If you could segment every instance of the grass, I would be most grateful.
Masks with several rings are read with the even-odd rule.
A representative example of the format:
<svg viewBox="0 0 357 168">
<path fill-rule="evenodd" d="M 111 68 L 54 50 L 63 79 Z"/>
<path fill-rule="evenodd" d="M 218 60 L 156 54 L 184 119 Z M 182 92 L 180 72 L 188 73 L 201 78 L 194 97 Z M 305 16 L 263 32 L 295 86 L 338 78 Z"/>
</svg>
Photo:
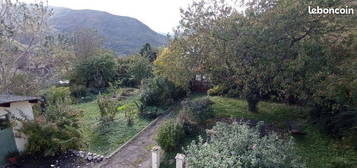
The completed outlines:
<svg viewBox="0 0 357 168">
<path fill-rule="evenodd" d="M 297 152 L 305 161 L 308 168 L 357 168 L 357 151 L 350 148 L 345 148 L 340 143 L 340 142 L 320 132 L 318 128 L 309 122 L 309 108 L 296 106 L 291 106 L 284 104 L 268 102 L 260 102 L 258 106 L 258 113 L 252 113 L 247 111 L 247 102 L 243 100 L 231 98 L 214 96 L 209 98 L 215 103 L 212 106 L 212 118 L 225 118 L 229 117 L 236 118 L 242 118 L 262 121 L 273 124 L 280 128 L 286 129 L 287 125 L 286 122 L 290 120 L 296 121 L 302 126 L 302 130 L 308 134 L 304 136 L 296 136 L 294 137 L 297 147 Z M 175 168 L 175 162 L 171 162 L 178 152 L 183 152 L 180 150 L 167 152 L 164 158 L 161 167 L 170 168 Z M 195 94 L 190 97 L 191 100 L 196 100 L 202 98 L 207 95 L 199 94 Z M 193 137 L 187 137 L 182 147 L 188 145 L 191 140 L 196 139 Z"/>
<path fill-rule="evenodd" d="M 294 138 L 297 145 L 298 152 L 306 161 L 306 165 L 310 168 L 326 168 L 331 167 L 341 168 L 345 167 L 351 168 L 357 164 L 357 151 L 350 148 L 345 148 L 341 147 L 340 142 L 328 136 L 321 133 L 318 128 L 317 128 L 308 121 L 308 113 L 309 109 L 307 108 L 296 106 L 290 106 L 283 104 L 264 102 L 260 102 L 258 106 L 259 113 L 252 113 L 247 111 L 247 105 L 246 101 L 231 98 L 219 97 L 211 97 L 211 100 L 215 102 L 213 106 L 213 115 L 215 118 L 234 117 L 244 118 L 264 121 L 275 125 L 281 128 L 287 128 L 286 121 L 293 120 L 299 123 L 307 134 L 304 136 L 297 136 Z M 199 97 L 195 97 L 196 100 Z"/>
<path fill-rule="evenodd" d="M 83 130 L 82 128 L 84 138 L 87 143 L 88 147 L 88 151 L 105 155 L 109 154 L 119 147 L 140 131 L 152 121 L 144 119 L 138 117 L 134 121 L 134 125 L 130 126 L 127 126 L 127 122 L 124 117 L 124 114 L 118 113 L 115 118 L 114 122 L 102 125 L 100 121 L 100 115 L 98 106 L 96 101 L 86 102 L 88 103 L 77 104 L 73 106 L 76 108 L 84 111 L 83 126 Z M 126 101 L 130 101 L 135 98 L 135 95 L 129 97 Z"/>
</svg>

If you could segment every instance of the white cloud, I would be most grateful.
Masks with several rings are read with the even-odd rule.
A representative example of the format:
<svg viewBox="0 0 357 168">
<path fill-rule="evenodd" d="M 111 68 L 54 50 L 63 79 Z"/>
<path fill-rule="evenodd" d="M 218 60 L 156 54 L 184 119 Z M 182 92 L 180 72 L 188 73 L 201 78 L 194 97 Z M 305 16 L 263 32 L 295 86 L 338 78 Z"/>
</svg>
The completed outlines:
<svg viewBox="0 0 357 168">
<path fill-rule="evenodd" d="M 177 26 L 180 19 L 180 13 L 179 11 L 180 7 L 186 7 L 193 0 L 48 0 L 49 5 L 52 6 L 65 7 L 73 9 L 90 9 L 104 11 L 117 15 L 133 17 L 141 21 L 147 25 L 155 31 L 161 33 L 165 33 L 172 32 L 173 27 Z M 34 0 L 20 0 L 26 2 L 34 2 Z"/>
</svg>

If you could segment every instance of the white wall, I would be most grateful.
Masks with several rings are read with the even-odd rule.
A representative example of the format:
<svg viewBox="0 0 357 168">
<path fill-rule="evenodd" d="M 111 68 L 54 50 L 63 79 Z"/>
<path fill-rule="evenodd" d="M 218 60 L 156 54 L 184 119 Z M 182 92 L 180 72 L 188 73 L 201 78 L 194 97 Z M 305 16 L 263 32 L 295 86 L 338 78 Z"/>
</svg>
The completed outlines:
<svg viewBox="0 0 357 168">
<path fill-rule="evenodd" d="M 23 101 L 25 102 L 17 102 L 11 103 L 10 108 L 0 107 L 0 114 L 4 113 L 6 109 L 7 110 L 10 111 L 12 117 L 23 119 L 34 120 L 34 117 L 32 109 L 32 104 L 27 101 Z M 25 146 L 27 142 L 27 139 L 25 135 L 18 131 L 22 128 L 22 124 L 20 121 L 16 121 L 16 124 L 13 130 L 15 136 L 15 140 L 17 147 L 18 151 L 21 152 L 25 150 Z M 22 112 L 23 114 L 20 113 Z"/>
</svg>

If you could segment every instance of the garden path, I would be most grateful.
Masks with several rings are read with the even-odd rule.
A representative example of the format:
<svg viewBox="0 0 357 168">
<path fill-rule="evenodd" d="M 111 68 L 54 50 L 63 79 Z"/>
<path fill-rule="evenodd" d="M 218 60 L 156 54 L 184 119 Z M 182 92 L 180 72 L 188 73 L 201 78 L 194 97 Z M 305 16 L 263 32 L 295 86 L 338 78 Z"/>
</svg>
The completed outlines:
<svg viewBox="0 0 357 168">
<path fill-rule="evenodd" d="M 167 115 L 162 116 L 153 124 L 149 127 L 132 141 L 111 157 L 99 163 L 92 165 L 87 165 L 84 167 L 91 168 L 151 168 L 151 151 L 150 151 L 153 146 L 157 144 L 155 140 L 157 130 L 162 123 L 168 118 L 170 114 L 165 114 Z"/>
</svg>

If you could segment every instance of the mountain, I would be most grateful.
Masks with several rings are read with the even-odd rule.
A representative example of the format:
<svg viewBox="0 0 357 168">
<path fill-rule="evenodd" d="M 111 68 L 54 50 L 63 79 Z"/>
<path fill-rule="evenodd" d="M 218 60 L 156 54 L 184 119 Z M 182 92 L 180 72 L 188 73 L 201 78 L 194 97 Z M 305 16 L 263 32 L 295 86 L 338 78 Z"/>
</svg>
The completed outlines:
<svg viewBox="0 0 357 168">
<path fill-rule="evenodd" d="M 156 32 L 151 29 L 146 25 L 138 20 L 134 18 L 123 16 L 119 16 L 115 15 L 105 12 L 93 10 L 74 10 L 66 8 L 62 8 L 54 7 L 54 15 L 49 22 L 58 30 L 65 33 L 72 33 L 77 31 L 83 28 L 96 29 L 99 35 L 101 35 L 104 39 L 104 43 L 105 47 L 110 49 L 121 55 L 128 55 L 133 54 L 139 51 L 142 46 L 146 43 L 150 43 L 153 47 L 159 47 L 165 45 L 166 41 L 166 37 L 163 35 Z"/>
</svg>

